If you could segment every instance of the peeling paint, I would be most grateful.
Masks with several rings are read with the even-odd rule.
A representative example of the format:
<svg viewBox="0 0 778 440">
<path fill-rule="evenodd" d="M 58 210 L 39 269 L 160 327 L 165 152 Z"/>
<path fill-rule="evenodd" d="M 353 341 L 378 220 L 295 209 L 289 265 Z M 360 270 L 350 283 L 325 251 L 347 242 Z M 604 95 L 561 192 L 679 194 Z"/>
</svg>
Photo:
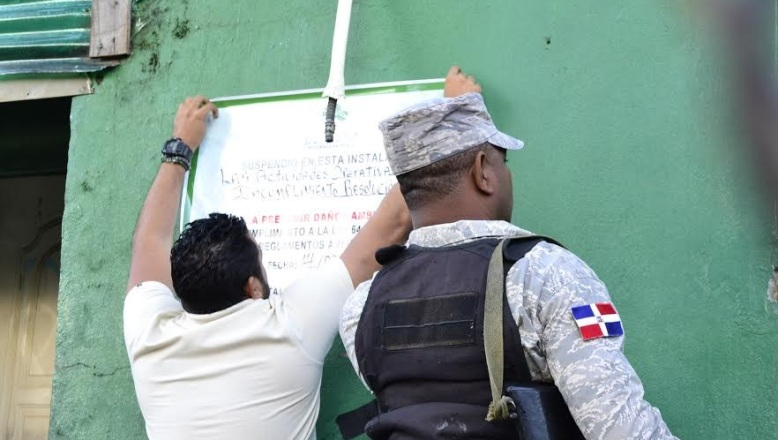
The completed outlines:
<svg viewBox="0 0 778 440">
<path fill-rule="evenodd" d="M 191 29 L 189 20 L 185 19 L 182 20 L 177 18 L 175 26 L 173 30 L 173 36 L 178 39 L 182 39 L 186 37 L 189 33 Z"/>
<path fill-rule="evenodd" d="M 773 274 L 772 278 L 768 280 L 767 299 L 768 307 L 772 305 L 772 311 L 778 315 L 778 267 L 773 267 Z"/>
</svg>

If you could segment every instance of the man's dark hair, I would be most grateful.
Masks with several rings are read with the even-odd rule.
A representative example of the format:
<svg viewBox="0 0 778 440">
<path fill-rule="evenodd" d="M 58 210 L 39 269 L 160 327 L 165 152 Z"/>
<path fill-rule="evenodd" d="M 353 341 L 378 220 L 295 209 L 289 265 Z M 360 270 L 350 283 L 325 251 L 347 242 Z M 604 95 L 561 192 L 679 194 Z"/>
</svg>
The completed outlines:
<svg viewBox="0 0 778 440">
<path fill-rule="evenodd" d="M 250 236 L 246 224 L 242 218 L 227 214 L 213 213 L 206 218 L 193 221 L 186 226 L 173 246 L 171 252 L 171 271 L 173 286 L 185 309 L 190 313 L 205 314 L 225 309 L 246 299 L 244 287 L 250 276 L 256 276 L 265 287 L 266 283 L 262 275 L 257 244 Z"/>
<path fill-rule="evenodd" d="M 482 144 L 416 170 L 397 176 L 401 191 L 409 210 L 415 210 L 426 204 L 452 193 L 455 189 L 459 181 L 469 170 L 478 152 L 482 151 L 486 152 L 492 146 L 488 143 Z"/>
</svg>

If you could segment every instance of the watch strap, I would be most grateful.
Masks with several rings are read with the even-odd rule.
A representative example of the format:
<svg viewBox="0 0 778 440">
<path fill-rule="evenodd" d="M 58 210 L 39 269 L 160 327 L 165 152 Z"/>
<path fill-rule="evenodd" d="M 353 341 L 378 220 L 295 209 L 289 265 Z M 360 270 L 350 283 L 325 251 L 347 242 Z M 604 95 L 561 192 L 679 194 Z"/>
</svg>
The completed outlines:
<svg viewBox="0 0 778 440">
<path fill-rule="evenodd" d="M 190 168 L 190 161 L 186 159 L 186 158 L 182 156 L 168 155 L 163 155 L 161 162 L 164 163 L 170 163 L 177 164 L 183 167 L 188 172 Z"/>
</svg>

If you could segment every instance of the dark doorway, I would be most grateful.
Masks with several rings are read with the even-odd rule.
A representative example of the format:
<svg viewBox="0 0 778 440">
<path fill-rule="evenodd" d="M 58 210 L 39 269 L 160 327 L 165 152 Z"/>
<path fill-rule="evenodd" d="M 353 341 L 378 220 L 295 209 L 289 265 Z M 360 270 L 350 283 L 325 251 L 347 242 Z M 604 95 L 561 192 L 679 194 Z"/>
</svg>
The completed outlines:
<svg viewBox="0 0 778 440">
<path fill-rule="evenodd" d="M 0 178 L 36 175 L 66 174 L 68 149 L 70 134 L 70 110 L 72 98 L 59 98 L 0 103 Z"/>
<path fill-rule="evenodd" d="M 0 323 L 4 327 L 0 334 L 0 427 L 1 437 L 16 440 L 46 440 L 48 431 L 52 380 L 54 366 L 57 298 L 60 269 L 61 225 L 64 206 L 64 193 L 70 132 L 69 123 L 71 97 L 6 103 L 0 104 L 0 250 Z"/>
</svg>

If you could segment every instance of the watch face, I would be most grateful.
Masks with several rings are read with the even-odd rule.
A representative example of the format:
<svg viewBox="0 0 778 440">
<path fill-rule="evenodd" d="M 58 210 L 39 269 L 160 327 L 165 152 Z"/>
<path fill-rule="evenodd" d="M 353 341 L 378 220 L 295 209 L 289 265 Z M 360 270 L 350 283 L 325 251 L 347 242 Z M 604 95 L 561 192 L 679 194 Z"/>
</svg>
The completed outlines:
<svg viewBox="0 0 778 440">
<path fill-rule="evenodd" d="M 165 143 L 162 152 L 163 154 L 170 155 L 181 156 L 190 159 L 192 155 L 192 152 L 184 142 L 179 139 L 171 139 Z"/>
</svg>

